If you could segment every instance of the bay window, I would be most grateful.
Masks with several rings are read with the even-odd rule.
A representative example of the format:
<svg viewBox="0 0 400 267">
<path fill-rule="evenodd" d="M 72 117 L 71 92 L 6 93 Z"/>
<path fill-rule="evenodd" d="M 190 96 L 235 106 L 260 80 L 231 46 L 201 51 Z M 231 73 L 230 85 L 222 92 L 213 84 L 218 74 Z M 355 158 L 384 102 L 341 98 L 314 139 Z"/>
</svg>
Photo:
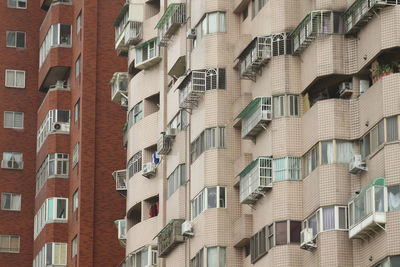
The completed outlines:
<svg viewBox="0 0 400 267">
<path fill-rule="evenodd" d="M 212 13 L 207 13 L 200 21 L 197 25 L 196 28 L 196 39 L 194 40 L 194 44 L 195 46 L 197 41 L 198 41 L 204 36 L 208 34 L 220 32 L 226 32 L 226 13 L 224 12 L 210 12 Z"/>
<path fill-rule="evenodd" d="M 205 151 L 214 148 L 224 148 L 225 146 L 225 128 L 223 127 L 214 127 L 212 128 L 208 128 L 203 131 L 191 144 L 191 162 L 193 162 Z"/>
<path fill-rule="evenodd" d="M 67 24 L 63 24 L 59 23 L 60 24 L 55 24 L 51 25 L 47 33 L 45 38 L 42 43 L 40 48 L 39 63 L 39 67 L 41 66 L 46 59 L 49 52 L 51 48 L 56 47 L 71 47 L 72 41 L 71 29 L 71 25 Z"/>
<path fill-rule="evenodd" d="M 196 218 L 199 214 L 203 212 L 204 210 L 212 208 L 225 208 L 226 206 L 226 187 L 216 186 L 218 187 L 213 187 L 205 188 L 191 201 L 192 213 L 192 219 Z"/>
<path fill-rule="evenodd" d="M 170 197 L 180 186 L 185 184 L 186 182 L 186 165 L 184 164 L 179 164 L 175 169 L 169 176 L 167 179 L 168 181 L 168 197 Z"/>
<path fill-rule="evenodd" d="M 214 247 L 206 247 L 201 249 L 196 253 L 195 257 L 191 259 L 190 264 L 191 262 L 190 267 L 226 267 L 226 247 L 216 246 Z"/>
<path fill-rule="evenodd" d="M 130 178 L 135 174 L 141 171 L 142 169 L 142 151 L 140 151 L 138 152 L 132 156 L 132 157 L 128 162 L 127 166 L 128 172 L 128 177 Z"/>
<path fill-rule="evenodd" d="M 303 222 L 303 228 L 311 228 L 313 231 L 313 235 L 314 237 L 321 232 L 332 230 L 348 230 L 347 221 L 347 207 L 343 206 L 328 206 L 326 207 L 322 207 L 317 210 L 305 220 Z"/>
</svg>

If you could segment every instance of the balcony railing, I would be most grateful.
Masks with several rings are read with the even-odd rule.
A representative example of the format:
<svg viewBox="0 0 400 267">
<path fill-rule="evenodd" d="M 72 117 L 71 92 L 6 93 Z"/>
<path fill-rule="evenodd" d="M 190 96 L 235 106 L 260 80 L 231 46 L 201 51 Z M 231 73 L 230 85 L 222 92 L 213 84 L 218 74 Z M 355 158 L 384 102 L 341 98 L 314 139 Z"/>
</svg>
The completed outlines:
<svg viewBox="0 0 400 267">
<path fill-rule="evenodd" d="M 53 86 L 52 84 L 49 88 L 49 91 L 64 90 L 70 90 L 70 87 L 67 81 L 59 81 L 61 80 L 57 81 Z"/>
<path fill-rule="evenodd" d="M 341 13 L 327 10 L 317 10 L 309 13 L 290 35 L 290 39 L 292 40 L 293 52 L 294 55 L 298 55 L 306 48 L 310 45 L 313 40 L 322 35 L 337 34 L 343 33 L 343 19 Z"/>
<path fill-rule="evenodd" d="M 122 170 L 118 170 L 113 172 L 113 176 L 115 180 L 116 184 L 116 189 L 122 196 L 126 196 L 127 187 L 126 170 L 124 169 Z"/>
<path fill-rule="evenodd" d="M 254 204 L 257 200 L 263 196 L 265 192 L 268 188 L 272 188 L 272 157 L 267 157 L 263 156 L 256 159 L 250 164 L 239 174 L 240 178 L 240 202 L 243 204 Z"/>
<path fill-rule="evenodd" d="M 116 74 L 115 72 L 110 82 L 111 84 L 111 99 L 113 102 L 121 104 L 122 107 L 127 108 L 128 100 L 128 88 L 129 78 L 128 73 L 122 72 L 117 72 Z"/>
<path fill-rule="evenodd" d="M 143 23 L 142 25 L 144 10 L 143 4 L 130 4 L 127 2 L 116 19 L 114 23 L 115 31 L 115 48 L 118 52 L 119 55 L 126 56 L 128 52 L 129 45 L 135 45 L 139 43 L 142 39 L 142 33 Z"/>
<path fill-rule="evenodd" d="M 387 189 L 385 185 L 385 178 L 376 178 L 370 185 L 360 191 L 348 204 L 349 216 L 349 238 L 368 239 L 377 233 L 380 229 L 384 229 L 386 222 L 386 211 L 388 210 L 387 195 Z"/>
<path fill-rule="evenodd" d="M 158 30 L 159 46 L 167 46 L 167 44 L 170 39 L 180 26 L 186 22 L 186 8 L 185 4 L 179 3 L 173 3 L 175 4 L 170 4 L 158 23 L 157 23 L 156 27 Z"/>
<path fill-rule="evenodd" d="M 198 106 L 198 102 L 204 93 L 206 89 L 206 70 L 197 70 L 191 72 L 184 80 L 179 87 L 179 107 L 183 108 L 191 109 Z"/>
<path fill-rule="evenodd" d="M 173 219 L 157 234 L 158 240 L 158 253 L 159 257 L 166 257 L 170 251 L 174 248 L 180 243 L 184 242 L 184 237 L 183 237 L 181 228 L 182 224 L 185 220 L 183 219 Z"/>
<path fill-rule="evenodd" d="M 372 19 L 375 14 L 381 9 L 387 6 L 400 5 L 400 0 L 356 0 L 344 13 L 344 21 L 345 25 L 344 26 L 346 34 L 354 34 L 358 32 L 362 26 L 369 22 L 368 21 Z"/>
<path fill-rule="evenodd" d="M 254 139 L 259 133 L 265 129 L 267 125 L 272 119 L 272 101 L 271 97 L 259 97 L 250 102 L 246 107 L 238 116 L 238 117 L 242 119 L 242 128 L 241 132 L 242 138 L 247 139 Z"/>
<path fill-rule="evenodd" d="M 121 245 L 121 246 L 125 247 L 126 245 L 126 221 L 125 219 L 122 219 L 114 221 L 116 227 L 118 232 L 118 238 Z"/>
</svg>

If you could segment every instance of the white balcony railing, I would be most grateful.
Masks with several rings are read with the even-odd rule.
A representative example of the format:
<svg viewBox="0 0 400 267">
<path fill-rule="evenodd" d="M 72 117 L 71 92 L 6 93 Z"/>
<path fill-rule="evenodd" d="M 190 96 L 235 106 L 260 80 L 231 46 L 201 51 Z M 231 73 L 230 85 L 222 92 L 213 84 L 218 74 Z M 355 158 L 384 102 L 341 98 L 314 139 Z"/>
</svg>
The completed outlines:
<svg viewBox="0 0 400 267">
<path fill-rule="evenodd" d="M 264 156 L 256 159 L 250 164 L 239 174 L 240 178 L 240 202 L 243 204 L 254 204 L 257 200 L 263 196 L 267 188 L 272 188 L 272 157 L 264 157 Z"/>
<path fill-rule="evenodd" d="M 179 107 L 184 108 L 192 109 L 193 107 L 197 107 L 198 102 L 204 93 L 206 89 L 206 70 L 197 70 L 191 72 L 184 80 L 179 87 Z"/>
<path fill-rule="evenodd" d="M 156 26 L 158 30 L 159 46 L 166 46 L 170 39 L 180 26 L 186 22 L 186 8 L 185 4 L 181 3 L 174 3 L 169 5 L 164 14 L 159 21 Z"/>
<path fill-rule="evenodd" d="M 348 204 L 349 220 L 349 238 L 354 238 L 367 239 L 375 234 L 380 229 L 384 229 L 386 222 L 386 211 L 388 210 L 387 195 L 387 189 L 385 185 L 385 178 L 376 178 L 370 185 L 360 191 Z"/>
<path fill-rule="evenodd" d="M 246 107 L 238 116 L 238 117 L 242 119 L 242 128 L 241 132 L 242 138 L 247 139 L 254 139 L 259 133 L 265 129 L 267 125 L 272 119 L 272 101 L 271 97 L 259 97 L 250 102 Z"/>
<path fill-rule="evenodd" d="M 344 26 L 346 34 L 354 34 L 358 32 L 362 26 L 369 22 L 379 10 L 386 6 L 400 5 L 400 0 L 356 0 L 344 13 L 343 18 L 344 16 Z"/>
<path fill-rule="evenodd" d="M 256 75 L 258 74 L 261 69 L 267 62 L 271 58 L 272 54 L 272 37 L 268 36 L 259 36 L 254 39 L 247 48 L 243 51 L 239 57 L 240 61 L 239 65 L 241 78 L 246 79 L 255 80 Z"/>
</svg>

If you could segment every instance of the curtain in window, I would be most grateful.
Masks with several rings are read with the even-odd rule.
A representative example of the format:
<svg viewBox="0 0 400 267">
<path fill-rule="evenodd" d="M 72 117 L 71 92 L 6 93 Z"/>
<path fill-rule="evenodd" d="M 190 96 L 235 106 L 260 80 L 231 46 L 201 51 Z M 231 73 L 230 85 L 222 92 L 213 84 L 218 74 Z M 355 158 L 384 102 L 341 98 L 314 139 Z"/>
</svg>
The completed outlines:
<svg viewBox="0 0 400 267">
<path fill-rule="evenodd" d="M 11 236 L 10 245 L 10 251 L 14 252 L 18 252 L 19 250 L 19 236 Z"/>
<path fill-rule="evenodd" d="M 216 187 L 212 187 L 207 189 L 208 193 L 208 208 L 216 208 L 217 206 L 217 189 Z"/>
<path fill-rule="evenodd" d="M 207 267 L 219 267 L 218 265 L 219 259 L 218 261 L 217 247 L 209 247 L 207 250 Z"/>
<path fill-rule="evenodd" d="M 7 127 L 13 127 L 14 123 L 13 124 L 14 119 L 13 112 L 4 112 L 4 126 Z"/>
<path fill-rule="evenodd" d="M 336 141 L 337 155 L 337 162 L 340 163 L 348 163 L 350 162 L 353 155 L 353 147 L 351 142 Z"/>
<path fill-rule="evenodd" d="M 208 33 L 213 33 L 218 32 L 218 13 L 216 12 L 212 13 L 209 13 L 208 16 Z"/>
<path fill-rule="evenodd" d="M 323 208 L 323 229 L 324 231 L 328 230 L 335 229 L 335 216 L 334 207 L 325 207 L 327 208 Z"/>
<path fill-rule="evenodd" d="M 389 187 L 388 186 L 389 204 L 389 210 L 392 211 L 400 210 L 400 186 L 398 185 Z"/>
<path fill-rule="evenodd" d="M 15 72 L 13 71 L 6 71 L 6 86 L 13 87 L 16 85 L 14 83 L 15 79 Z"/>
<path fill-rule="evenodd" d="M 313 232 L 313 236 L 314 236 L 318 233 L 317 220 L 315 213 L 309 220 L 308 223 L 309 223 L 309 227 L 312 228 Z"/>
<path fill-rule="evenodd" d="M 23 113 L 19 112 L 15 112 L 14 115 L 14 125 L 12 125 L 16 128 L 22 128 L 23 126 Z"/>
<path fill-rule="evenodd" d="M 218 13 L 219 15 L 219 32 L 226 32 L 225 13 L 223 12 Z"/>
<path fill-rule="evenodd" d="M 380 212 L 384 212 L 384 188 L 382 187 L 375 187 L 375 211 Z"/>
<path fill-rule="evenodd" d="M 281 158 L 279 159 L 274 159 L 274 177 L 273 175 L 274 181 L 281 181 L 286 179 L 286 171 L 285 166 L 287 158 Z"/>
<path fill-rule="evenodd" d="M 333 163 L 333 145 L 332 141 L 324 141 L 326 142 L 322 142 L 322 163 L 325 164 L 329 164 Z"/>
<path fill-rule="evenodd" d="M 13 194 L 9 196 L 12 197 L 11 208 L 13 210 L 20 210 L 21 196 L 20 194 Z"/>
<path fill-rule="evenodd" d="M 11 208 L 11 195 L 6 193 L 3 193 L 2 195 L 2 199 L 1 201 L 2 205 L 2 209 L 6 209 L 7 210 Z"/>
<path fill-rule="evenodd" d="M 6 37 L 7 41 L 6 42 L 7 46 L 15 46 L 15 44 L 16 32 L 10 31 L 11 32 L 7 32 L 7 39 Z"/>
<path fill-rule="evenodd" d="M 219 206 L 217 207 L 221 208 L 224 208 L 225 206 L 225 187 L 219 187 L 220 194 L 219 197 Z"/>
<path fill-rule="evenodd" d="M 387 142 L 390 142 L 398 140 L 398 127 L 397 116 L 395 116 L 386 119 L 386 126 L 387 138 Z"/>
<path fill-rule="evenodd" d="M 224 247 L 219 247 L 219 267 L 226 267 L 226 248 Z"/>
</svg>

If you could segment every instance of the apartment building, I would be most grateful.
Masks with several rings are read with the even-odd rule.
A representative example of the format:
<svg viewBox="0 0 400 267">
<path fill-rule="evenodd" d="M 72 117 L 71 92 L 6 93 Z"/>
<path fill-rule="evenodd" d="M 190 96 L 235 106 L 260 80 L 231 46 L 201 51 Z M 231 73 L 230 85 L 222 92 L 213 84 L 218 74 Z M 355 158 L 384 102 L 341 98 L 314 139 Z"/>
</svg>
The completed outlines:
<svg viewBox="0 0 400 267">
<path fill-rule="evenodd" d="M 119 266 L 131 267 L 160 266 L 166 267 L 323 266 L 373 267 L 400 266 L 400 182 L 399 173 L 400 57 L 400 0 L 223 0 L 185 1 L 163 0 L 128 0 L 115 20 L 115 48 L 119 55 L 128 59 L 128 68 L 123 72 L 115 72 L 111 80 L 112 101 L 127 109 L 123 143 L 127 147 L 126 169 L 114 169 L 119 192 L 126 198 L 126 215 L 117 222 L 120 242 L 126 247 L 126 258 Z"/>
<path fill-rule="evenodd" d="M 125 1 L 33 0 L 7 0 L 0 3 L 0 15 L 2 19 L 0 45 L 1 58 L 0 83 L 2 84 L 0 102 L 2 125 L 0 146 L 2 158 L 0 173 L 1 208 L 0 213 L 0 266 L 8 267 L 79 266 L 116 266 L 124 257 L 124 250 L 115 237 L 117 233 L 114 221 L 125 215 L 125 203 L 113 187 L 115 183 L 111 173 L 115 167 L 126 165 L 119 159 L 126 155 L 121 139 L 123 135 L 121 129 L 126 117 L 119 107 L 110 102 L 109 78 L 114 72 L 126 69 L 127 59 L 116 55 L 113 45 L 114 38 L 112 22 Z"/>
</svg>

